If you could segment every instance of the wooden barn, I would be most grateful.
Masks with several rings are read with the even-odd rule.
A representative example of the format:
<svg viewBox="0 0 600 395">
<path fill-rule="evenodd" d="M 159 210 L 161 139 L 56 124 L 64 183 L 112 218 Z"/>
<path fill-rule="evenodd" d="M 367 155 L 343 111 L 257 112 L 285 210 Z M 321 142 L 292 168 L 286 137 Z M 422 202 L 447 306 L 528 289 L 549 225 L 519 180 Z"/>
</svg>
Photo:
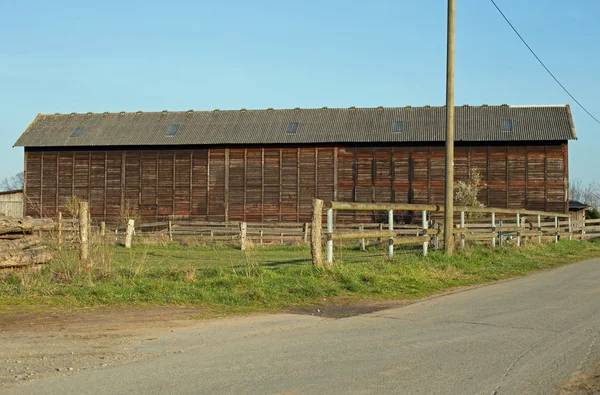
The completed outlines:
<svg viewBox="0 0 600 395">
<path fill-rule="evenodd" d="M 56 216 L 73 196 L 89 201 L 93 218 L 114 223 L 126 210 L 148 221 L 169 218 L 185 218 L 214 221 L 304 222 L 309 220 L 312 199 L 366 202 L 429 203 L 442 205 L 444 194 L 444 159 L 445 107 L 427 107 L 262 110 L 108 113 L 39 114 L 15 144 L 25 148 L 25 179 L 26 215 Z M 483 176 L 485 187 L 480 200 L 485 206 L 568 212 L 568 141 L 577 138 L 569 106 L 457 106 L 455 170 L 457 180 L 466 179 L 470 169 L 476 167 Z"/>
</svg>

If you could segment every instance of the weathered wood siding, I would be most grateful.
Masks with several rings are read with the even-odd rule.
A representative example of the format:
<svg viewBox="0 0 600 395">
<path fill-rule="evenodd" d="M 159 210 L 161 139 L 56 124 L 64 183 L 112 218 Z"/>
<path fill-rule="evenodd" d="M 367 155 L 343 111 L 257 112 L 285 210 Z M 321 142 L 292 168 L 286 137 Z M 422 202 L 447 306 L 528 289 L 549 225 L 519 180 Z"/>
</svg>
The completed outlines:
<svg viewBox="0 0 600 395">
<path fill-rule="evenodd" d="M 23 192 L 13 192 L 11 193 L 0 193 L 0 213 L 15 218 L 22 218 L 24 205 L 23 204 Z"/>
<path fill-rule="evenodd" d="M 26 177 L 27 215 L 55 216 L 58 211 L 65 211 L 68 200 L 74 195 L 89 201 L 92 217 L 113 222 L 125 211 L 137 213 L 147 221 L 173 216 L 214 221 L 304 222 L 309 220 L 312 199 L 366 202 L 384 202 L 442 204 L 444 195 L 444 146 L 423 144 L 412 146 L 333 147 L 329 146 L 218 148 L 195 149 L 191 147 L 165 150 L 147 149 L 68 151 L 26 149 Z M 480 199 L 486 206 L 562 212 L 567 211 L 568 153 L 566 141 L 546 144 L 470 145 L 460 143 L 456 145 L 455 172 L 457 180 L 467 179 L 470 168 L 478 168 L 486 184 Z M 368 217 L 369 213 L 343 213 L 347 215 Z"/>
</svg>

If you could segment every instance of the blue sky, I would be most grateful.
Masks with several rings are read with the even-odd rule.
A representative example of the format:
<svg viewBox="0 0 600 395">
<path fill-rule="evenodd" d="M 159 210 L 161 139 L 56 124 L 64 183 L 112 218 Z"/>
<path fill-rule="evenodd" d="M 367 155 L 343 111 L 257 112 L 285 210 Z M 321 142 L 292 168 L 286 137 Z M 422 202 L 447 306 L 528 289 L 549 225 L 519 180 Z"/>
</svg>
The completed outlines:
<svg viewBox="0 0 600 395">
<path fill-rule="evenodd" d="M 38 113 L 77 112 L 187 110 L 257 108 L 444 105 L 445 95 L 446 0 L 360 2 L 356 1 L 167 1 L 22 1 L 0 0 L 0 171 L 0 179 L 22 170 L 23 150 L 11 146 Z M 488 0 L 457 0 L 456 104 L 571 104 L 579 140 L 570 144 L 570 178 L 592 181 L 597 176 L 590 169 L 600 167 L 599 126 L 577 107 L 543 70 L 501 18 Z M 600 59 L 598 48 L 600 4 L 597 0 L 498 0 L 496 1 L 550 68 L 590 111 L 600 117 L 599 77 Z"/>
</svg>

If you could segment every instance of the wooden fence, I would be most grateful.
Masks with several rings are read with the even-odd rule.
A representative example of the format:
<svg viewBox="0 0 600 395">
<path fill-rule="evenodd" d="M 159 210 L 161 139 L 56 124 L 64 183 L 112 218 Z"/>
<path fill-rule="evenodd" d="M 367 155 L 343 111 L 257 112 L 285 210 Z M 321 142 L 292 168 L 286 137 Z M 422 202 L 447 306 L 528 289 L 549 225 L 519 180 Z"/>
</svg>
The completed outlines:
<svg viewBox="0 0 600 395">
<path fill-rule="evenodd" d="M 362 203 L 328 202 L 324 204 L 327 210 L 327 225 L 326 236 L 327 254 L 326 261 L 328 266 L 333 263 L 333 243 L 337 240 L 361 240 L 361 247 L 366 239 L 388 239 L 388 258 L 394 257 L 394 246 L 406 244 L 421 245 L 425 256 L 432 244 L 437 249 L 439 240 L 443 234 L 443 222 L 436 222 L 431 218 L 440 218 L 439 213 L 443 212 L 443 207 L 434 205 Z M 579 223 L 579 228 L 575 227 L 569 214 L 507 209 L 485 208 L 455 207 L 455 213 L 459 218 L 458 224 L 454 230 L 455 242 L 464 247 L 467 242 L 489 242 L 492 247 L 503 247 L 507 242 L 519 246 L 526 240 L 540 243 L 545 240 L 557 242 L 563 237 L 568 237 L 568 239 L 594 237 L 592 232 L 600 232 L 600 221 L 594 220 Z M 335 211 L 385 211 L 388 215 L 387 229 L 381 229 L 373 231 L 345 231 L 334 226 Z M 317 226 L 321 221 L 323 202 L 316 199 L 313 205 L 313 223 L 317 232 L 311 237 L 312 245 L 313 263 L 318 266 L 322 266 L 321 257 L 321 227 Z M 397 214 L 409 212 L 414 216 L 421 215 L 421 226 L 417 235 L 406 236 L 402 229 L 398 229 L 394 219 Z"/>
<path fill-rule="evenodd" d="M 393 256 L 395 245 L 421 245 L 424 255 L 431 249 L 437 249 L 443 234 L 442 207 L 427 205 L 391 205 L 327 202 L 328 220 L 318 226 L 320 232 L 312 232 L 312 223 L 278 223 L 175 221 L 140 223 L 134 221 L 130 230 L 132 243 L 175 242 L 185 240 L 194 240 L 201 243 L 220 243 L 237 245 L 245 249 L 249 243 L 270 245 L 295 244 L 308 244 L 315 235 L 326 235 L 328 262 L 333 262 L 333 241 L 339 241 L 346 244 L 355 240 L 361 250 L 365 250 L 369 241 L 376 239 L 378 243 L 387 243 L 388 255 Z M 557 241 L 562 238 L 581 239 L 600 237 L 600 220 L 572 221 L 566 214 L 486 208 L 482 209 L 462 208 L 458 207 L 456 213 L 455 239 L 459 245 L 464 246 L 468 243 L 488 243 L 493 246 L 501 247 L 507 244 L 520 245 L 525 242 Z M 335 223 L 335 210 L 386 211 L 387 223 Z M 54 232 L 61 246 L 70 246 L 79 244 L 80 220 L 59 216 Z M 102 236 L 105 240 L 127 244 L 127 223 L 117 227 L 111 227 L 102 222 L 90 222 L 90 236 Z M 319 238 L 316 243 L 322 244 Z"/>
</svg>

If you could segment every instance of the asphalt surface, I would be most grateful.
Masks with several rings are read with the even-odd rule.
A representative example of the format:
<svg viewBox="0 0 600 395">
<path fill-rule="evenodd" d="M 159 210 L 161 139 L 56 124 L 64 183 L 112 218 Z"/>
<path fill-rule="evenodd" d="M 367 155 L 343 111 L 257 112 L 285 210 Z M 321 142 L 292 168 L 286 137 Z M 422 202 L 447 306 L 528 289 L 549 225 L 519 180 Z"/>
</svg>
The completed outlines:
<svg viewBox="0 0 600 395">
<path fill-rule="evenodd" d="M 220 393 L 280 394 L 548 394 L 557 392 L 560 384 L 594 363 L 600 355 L 600 260 L 593 260 L 511 281 L 426 300 L 412 305 L 371 314 L 336 320 L 308 316 L 276 315 L 201 322 L 195 327 L 170 333 L 166 336 L 140 345 L 138 351 L 147 355 L 145 359 L 122 365 L 31 382 L 6 390 L 10 394 L 214 394 Z"/>
</svg>

